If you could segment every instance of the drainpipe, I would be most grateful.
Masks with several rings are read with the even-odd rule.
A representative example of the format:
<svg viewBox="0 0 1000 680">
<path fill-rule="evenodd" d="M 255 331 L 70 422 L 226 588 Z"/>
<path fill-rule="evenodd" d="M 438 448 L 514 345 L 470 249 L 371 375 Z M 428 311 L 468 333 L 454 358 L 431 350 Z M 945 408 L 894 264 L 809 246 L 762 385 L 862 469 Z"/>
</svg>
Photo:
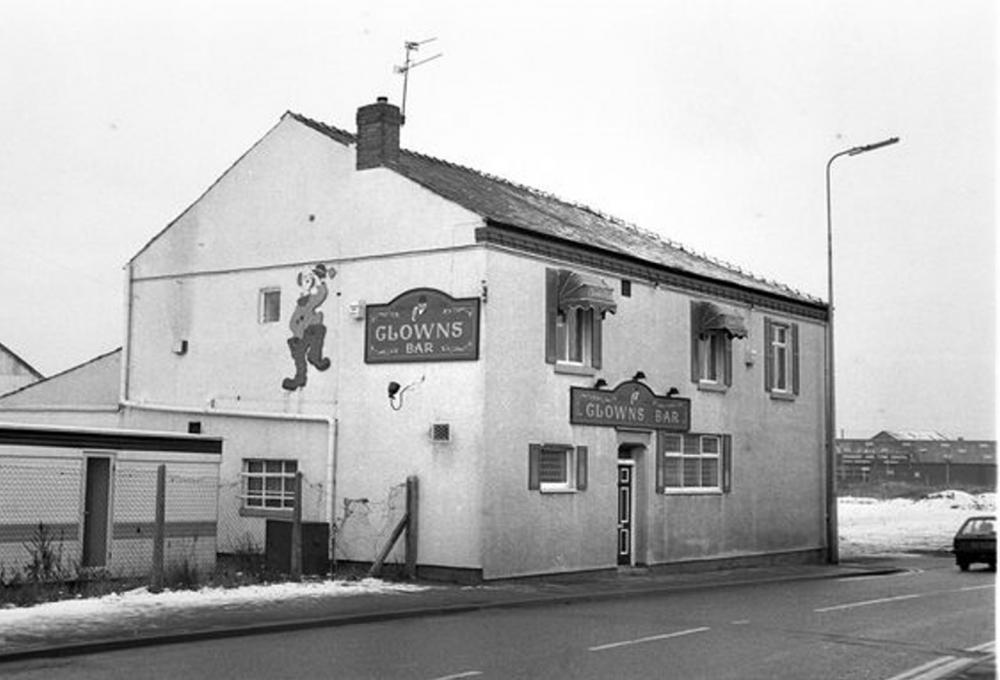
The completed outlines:
<svg viewBox="0 0 1000 680">
<path fill-rule="evenodd" d="M 127 401 L 123 399 L 120 403 L 121 407 L 155 412 L 185 414 L 196 414 L 227 417 L 325 423 L 327 427 L 327 446 L 326 481 L 330 496 L 327 511 L 327 517 L 332 535 L 335 524 L 336 508 L 336 472 L 339 420 L 333 416 L 264 412 L 176 406 Z M 328 559 L 332 559 L 332 543 L 328 542 Z"/>
<path fill-rule="evenodd" d="M 125 278 L 124 287 L 125 302 L 124 307 L 124 339 L 122 349 L 122 364 L 120 378 L 120 393 L 119 402 L 123 405 L 128 404 L 129 390 L 129 372 L 131 335 L 133 278 L 132 262 L 130 261 L 124 267 Z"/>
</svg>

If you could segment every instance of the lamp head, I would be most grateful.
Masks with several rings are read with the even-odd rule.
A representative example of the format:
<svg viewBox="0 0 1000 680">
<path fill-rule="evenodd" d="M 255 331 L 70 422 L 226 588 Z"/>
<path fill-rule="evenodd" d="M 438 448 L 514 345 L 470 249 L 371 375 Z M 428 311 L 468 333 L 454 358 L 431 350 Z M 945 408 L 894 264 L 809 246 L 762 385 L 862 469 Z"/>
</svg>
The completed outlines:
<svg viewBox="0 0 1000 680">
<path fill-rule="evenodd" d="M 848 155 L 852 156 L 877 149 L 897 143 L 900 141 L 899 137 L 894 137 L 878 142 L 853 148 L 848 151 Z"/>
<path fill-rule="evenodd" d="M 638 381 L 645 380 L 646 376 L 644 372 L 640 370 L 636 372 L 634 376 L 632 378 L 633 381 Z"/>
</svg>

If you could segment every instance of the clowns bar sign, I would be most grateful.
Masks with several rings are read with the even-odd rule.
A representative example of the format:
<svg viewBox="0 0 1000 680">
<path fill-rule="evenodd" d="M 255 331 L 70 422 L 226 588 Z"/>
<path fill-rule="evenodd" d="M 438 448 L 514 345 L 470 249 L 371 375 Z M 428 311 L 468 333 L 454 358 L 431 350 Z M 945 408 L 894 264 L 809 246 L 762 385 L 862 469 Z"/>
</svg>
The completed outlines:
<svg viewBox="0 0 1000 680">
<path fill-rule="evenodd" d="M 477 360 L 479 347 L 479 298 L 456 299 L 436 289 L 420 288 L 404 292 L 389 303 L 382 305 L 371 305 L 366 308 L 366 340 L 365 363 L 418 362 L 462 360 Z"/>
<path fill-rule="evenodd" d="M 684 433 L 690 429 L 690 399 L 657 396 L 645 385 L 636 381 L 625 381 L 612 390 L 606 390 L 571 387 L 570 422 L 574 424 L 665 430 Z"/>
</svg>

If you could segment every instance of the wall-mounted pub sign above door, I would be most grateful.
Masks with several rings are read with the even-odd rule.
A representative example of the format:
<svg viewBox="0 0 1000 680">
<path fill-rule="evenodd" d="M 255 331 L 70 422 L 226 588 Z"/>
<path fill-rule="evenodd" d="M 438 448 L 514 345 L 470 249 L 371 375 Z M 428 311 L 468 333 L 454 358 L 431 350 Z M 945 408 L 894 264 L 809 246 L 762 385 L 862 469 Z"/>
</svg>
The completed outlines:
<svg viewBox="0 0 1000 680">
<path fill-rule="evenodd" d="M 428 362 L 464 360 L 478 360 L 479 344 L 479 298 L 456 299 L 441 291 L 429 288 L 418 288 L 404 292 L 387 304 L 366 306 L 365 363 Z"/>
<path fill-rule="evenodd" d="M 690 399 L 657 396 L 644 384 L 637 381 L 627 381 L 610 390 L 571 387 L 570 422 L 574 424 L 665 430 L 686 433 L 690 428 Z"/>
</svg>

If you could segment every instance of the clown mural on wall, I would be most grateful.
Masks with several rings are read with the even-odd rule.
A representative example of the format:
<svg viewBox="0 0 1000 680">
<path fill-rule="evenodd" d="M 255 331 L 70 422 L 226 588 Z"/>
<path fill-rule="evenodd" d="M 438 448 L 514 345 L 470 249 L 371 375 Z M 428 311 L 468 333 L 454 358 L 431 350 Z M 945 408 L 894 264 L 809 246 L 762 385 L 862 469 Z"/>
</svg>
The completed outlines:
<svg viewBox="0 0 1000 680">
<path fill-rule="evenodd" d="M 327 278 L 331 280 L 336 276 L 336 272 L 332 267 L 328 269 L 325 264 L 320 263 L 298 273 L 297 278 L 300 293 L 290 319 L 289 325 L 292 335 L 287 341 L 295 368 L 295 376 L 282 380 L 282 386 L 285 390 L 293 391 L 307 385 L 307 362 L 320 371 L 326 371 L 331 365 L 330 359 L 323 356 L 323 345 L 326 333 L 323 314 L 319 309 L 328 296 Z"/>
</svg>

